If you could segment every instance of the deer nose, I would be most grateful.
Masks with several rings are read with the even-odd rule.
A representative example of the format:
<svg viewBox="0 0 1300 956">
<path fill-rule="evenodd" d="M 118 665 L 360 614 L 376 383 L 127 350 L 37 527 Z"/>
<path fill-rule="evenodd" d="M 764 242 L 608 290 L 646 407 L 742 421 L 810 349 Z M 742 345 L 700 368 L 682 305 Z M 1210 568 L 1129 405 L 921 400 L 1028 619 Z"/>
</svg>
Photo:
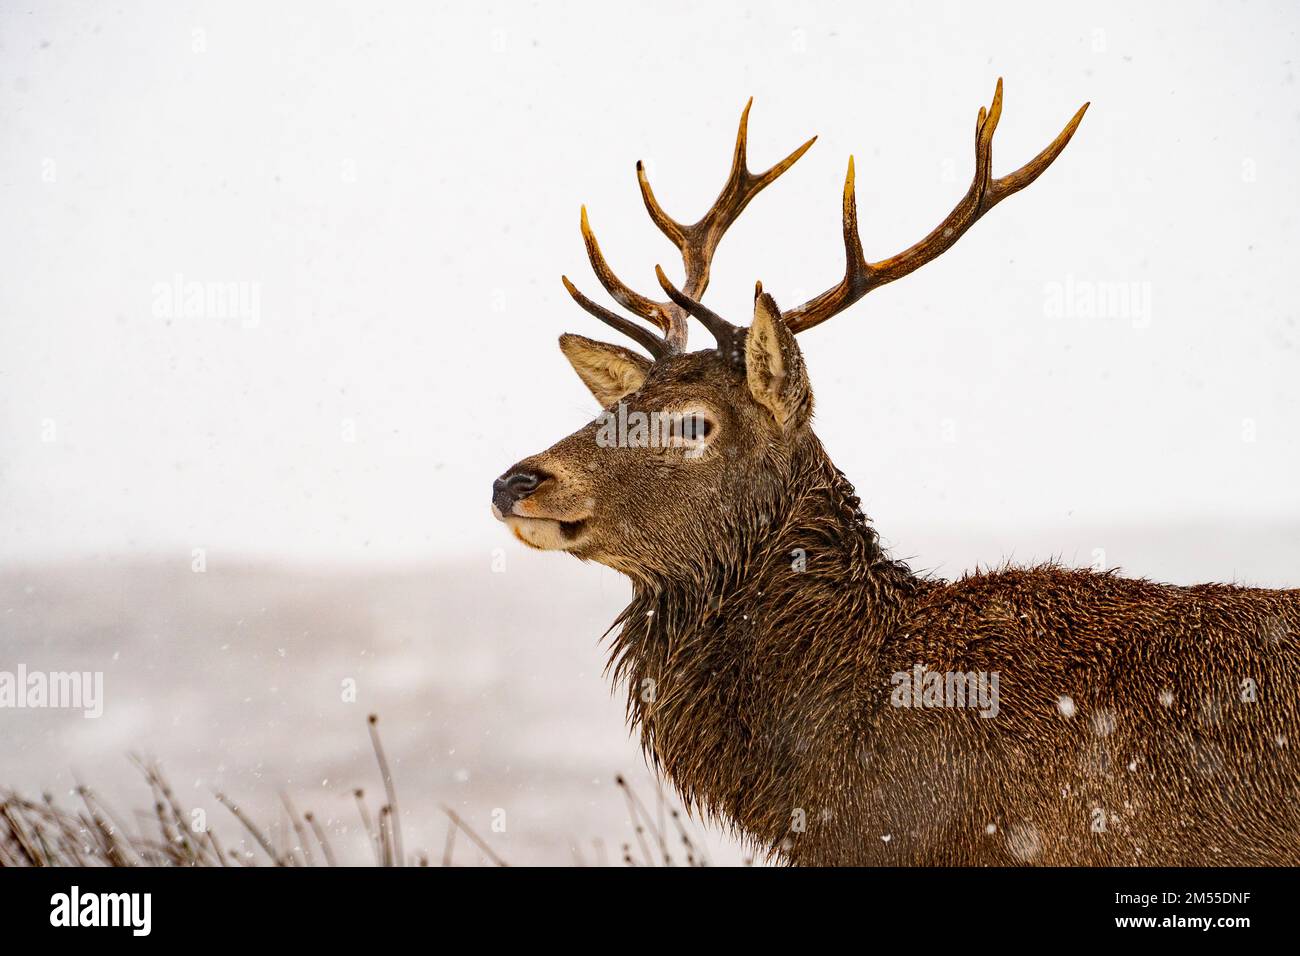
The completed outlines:
<svg viewBox="0 0 1300 956">
<path fill-rule="evenodd" d="M 512 469 L 494 481 L 492 502 L 494 511 L 499 518 L 512 514 L 515 504 L 531 495 L 550 476 L 536 469 Z"/>
</svg>

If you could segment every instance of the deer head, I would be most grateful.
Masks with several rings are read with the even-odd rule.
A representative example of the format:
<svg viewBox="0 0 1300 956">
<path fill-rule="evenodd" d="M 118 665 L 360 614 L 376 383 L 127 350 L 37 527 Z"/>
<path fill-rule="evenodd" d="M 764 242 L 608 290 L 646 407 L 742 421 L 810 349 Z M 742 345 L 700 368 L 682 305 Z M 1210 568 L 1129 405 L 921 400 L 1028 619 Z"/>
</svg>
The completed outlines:
<svg viewBox="0 0 1300 956">
<path fill-rule="evenodd" d="M 782 505 L 818 474 L 815 464 L 825 459 L 811 430 L 812 392 L 796 335 L 831 318 L 879 286 L 904 276 L 943 253 L 988 210 L 1039 177 L 1067 145 L 1088 106 L 1082 106 L 1058 136 L 1032 161 L 1005 177 L 991 177 L 991 146 L 1003 105 L 1000 78 L 990 107 L 980 109 L 975 130 L 975 170 L 971 186 L 949 215 L 924 239 L 895 256 L 874 263 L 865 259 L 857 226 L 853 159 L 849 161 L 843 196 L 844 276 L 835 286 L 787 312 L 757 286 L 751 325 L 739 328 L 702 305 L 712 258 L 722 236 L 754 196 L 793 165 L 814 142 L 814 137 L 764 173 L 751 173 L 746 162 L 748 104 L 742 112 L 730 173 L 714 205 L 694 225 L 684 225 L 664 213 L 638 161 L 636 177 L 650 218 L 680 251 L 686 277 L 679 289 L 655 266 L 667 301 L 652 300 L 630 289 L 610 270 L 582 209 L 581 230 L 596 277 L 618 304 L 653 326 L 656 331 L 593 302 L 564 277 L 565 288 L 582 308 L 644 348 L 649 357 L 625 347 L 570 334 L 560 336 L 560 349 L 605 411 L 599 418 L 544 451 L 519 461 L 493 483 L 493 511 L 523 543 L 538 549 L 566 551 L 645 580 L 682 572 L 697 564 L 714 565 L 780 520 Z M 711 349 L 687 352 L 688 319 L 698 320 L 716 341 Z"/>
</svg>

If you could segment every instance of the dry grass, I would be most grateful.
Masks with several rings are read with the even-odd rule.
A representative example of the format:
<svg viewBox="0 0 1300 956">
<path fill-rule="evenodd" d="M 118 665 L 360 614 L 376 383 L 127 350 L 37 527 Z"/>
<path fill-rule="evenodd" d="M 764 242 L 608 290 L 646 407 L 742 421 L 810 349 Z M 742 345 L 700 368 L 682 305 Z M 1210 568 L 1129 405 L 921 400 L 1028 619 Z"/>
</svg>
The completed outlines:
<svg viewBox="0 0 1300 956">
<path fill-rule="evenodd" d="M 73 792 L 77 805 L 60 806 L 48 792 L 36 801 L 12 791 L 0 790 L 0 866 L 303 866 L 372 865 L 381 866 L 432 865 L 427 851 L 404 851 L 395 787 L 379 734 L 377 717 L 372 714 L 367 721 L 385 798 L 374 813 L 363 789 L 353 791 L 359 819 L 372 853 L 350 860 L 332 844 L 325 828 L 311 811 L 299 812 L 287 794 L 280 794 L 285 818 L 276 829 L 260 826 L 226 793 L 213 794 L 237 824 L 237 838 L 227 842 L 219 838 L 214 826 L 196 826 L 193 811 L 186 812 L 157 763 L 132 757 L 152 795 L 152 810 L 134 812 L 132 828 L 88 787 L 79 784 Z M 709 866 L 702 843 L 693 837 L 680 811 L 659 790 L 654 814 L 620 775 L 616 781 L 628 808 L 634 838 L 621 844 L 621 863 L 630 866 Z M 447 820 L 447 834 L 439 860 L 441 866 L 456 866 L 458 841 L 467 841 L 477 852 L 476 857 L 498 867 L 509 865 L 488 842 L 449 806 L 438 808 Z M 607 865 L 611 862 L 603 841 L 594 840 L 588 858 L 575 843 L 572 863 L 579 865 Z"/>
</svg>

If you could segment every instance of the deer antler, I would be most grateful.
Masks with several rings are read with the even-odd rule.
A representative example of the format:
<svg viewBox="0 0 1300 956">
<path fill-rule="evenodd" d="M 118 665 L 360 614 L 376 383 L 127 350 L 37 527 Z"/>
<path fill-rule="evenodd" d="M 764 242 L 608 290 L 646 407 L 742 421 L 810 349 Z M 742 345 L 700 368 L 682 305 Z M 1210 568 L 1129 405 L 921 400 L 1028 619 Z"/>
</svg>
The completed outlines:
<svg viewBox="0 0 1300 956">
<path fill-rule="evenodd" d="M 719 196 L 701 219 L 689 226 L 668 217 L 655 197 L 640 161 L 636 165 L 638 181 L 645 206 L 652 220 L 680 250 L 686 275 L 681 294 L 683 299 L 699 300 L 707 288 L 712 257 L 723 235 L 754 196 L 792 166 L 817 139 L 813 137 L 780 162 L 760 174 L 751 173 L 747 165 L 747 124 L 752 97 L 742 113 L 730 172 Z M 670 302 L 658 302 L 634 292 L 613 273 L 603 255 L 589 223 L 585 205 L 581 213 L 581 230 L 593 270 L 603 286 L 618 303 L 636 315 L 653 323 L 663 333 L 661 337 L 588 299 L 565 276 L 561 279 L 571 296 L 585 310 L 647 348 L 655 358 L 686 350 L 688 310 L 670 293 Z M 667 291 L 666 278 L 660 280 Z"/>
<path fill-rule="evenodd" d="M 991 107 L 980 109 L 976 126 L 976 165 L 973 181 L 966 194 L 940 225 L 921 241 L 895 256 L 875 263 L 868 262 L 863 253 L 857 224 L 853 160 L 850 156 L 843 197 L 843 230 L 846 255 L 845 276 L 837 285 L 801 305 L 782 314 L 793 333 L 801 332 L 825 321 L 847 308 L 875 288 L 904 276 L 943 253 L 985 213 L 1002 200 L 1029 185 L 1043 173 L 1069 142 L 1089 105 L 1085 103 L 1056 138 L 1030 162 L 1009 175 L 995 179 L 991 178 L 991 146 L 1002 108 L 1002 81 L 999 77 Z"/>
</svg>

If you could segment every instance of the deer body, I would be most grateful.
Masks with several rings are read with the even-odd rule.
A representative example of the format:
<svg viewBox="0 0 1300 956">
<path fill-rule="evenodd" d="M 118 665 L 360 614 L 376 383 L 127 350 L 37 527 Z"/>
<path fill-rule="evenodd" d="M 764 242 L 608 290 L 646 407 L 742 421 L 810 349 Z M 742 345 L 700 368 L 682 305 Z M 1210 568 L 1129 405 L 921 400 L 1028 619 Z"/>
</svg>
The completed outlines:
<svg viewBox="0 0 1300 956">
<path fill-rule="evenodd" d="M 957 207 L 925 240 L 889 259 L 867 262 L 857 232 L 852 159 L 844 191 L 845 274 L 841 283 L 785 313 L 758 288 L 750 327 L 736 327 L 700 304 L 717 241 L 752 197 L 797 161 L 812 141 L 762 175 L 746 165 L 746 107 L 730 175 L 712 209 L 686 227 L 663 213 L 638 163 L 638 178 L 649 215 L 681 251 L 687 279 L 680 290 L 657 268 L 668 302 L 652 301 L 623 285 L 606 263 L 583 211 L 582 230 L 595 273 L 617 302 L 660 329 L 661 336 L 565 287 L 583 308 L 643 346 L 653 357 L 574 335 L 561 336 L 561 350 L 604 409 L 603 417 L 509 469 L 493 486 L 493 512 L 522 543 L 606 564 L 631 578 L 634 598 L 615 624 L 611 669 L 629 690 L 628 712 L 649 758 L 693 805 L 783 861 L 798 864 L 1298 864 L 1300 849 L 1300 593 L 1215 585 L 1176 587 L 1052 565 L 980 572 L 949 583 L 917 575 L 884 553 L 851 485 L 832 464 L 811 428 L 812 390 L 795 336 L 945 251 L 986 211 L 1042 174 L 1069 142 L 1084 110 L 1030 163 L 1004 178 L 991 177 L 991 142 L 1001 112 L 1002 82 L 976 124 L 976 177 Z M 667 423 L 658 442 L 639 432 L 610 443 L 605 425 L 616 408 L 623 423 L 632 411 Z M 716 348 L 687 352 L 688 317 L 698 319 L 716 338 Z M 980 708 L 953 695 L 975 684 Z"/>
<path fill-rule="evenodd" d="M 1300 594 L 1214 585 L 1184 588 L 1053 566 L 978 573 L 953 582 L 926 581 L 884 556 L 843 480 L 796 502 L 775 533 L 747 559 L 747 573 L 722 568 L 706 590 L 695 579 L 638 586 L 614 643 L 644 747 L 688 800 L 790 863 L 814 865 L 1250 865 L 1295 863 L 1300 842 Z M 998 673 L 1000 697 L 997 716 L 987 720 L 969 708 L 900 709 L 891 704 L 891 678 L 920 664 L 932 673 Z M 800 552 L 807 566 L 792 574 L 792 556 Z"/>
</svg>

